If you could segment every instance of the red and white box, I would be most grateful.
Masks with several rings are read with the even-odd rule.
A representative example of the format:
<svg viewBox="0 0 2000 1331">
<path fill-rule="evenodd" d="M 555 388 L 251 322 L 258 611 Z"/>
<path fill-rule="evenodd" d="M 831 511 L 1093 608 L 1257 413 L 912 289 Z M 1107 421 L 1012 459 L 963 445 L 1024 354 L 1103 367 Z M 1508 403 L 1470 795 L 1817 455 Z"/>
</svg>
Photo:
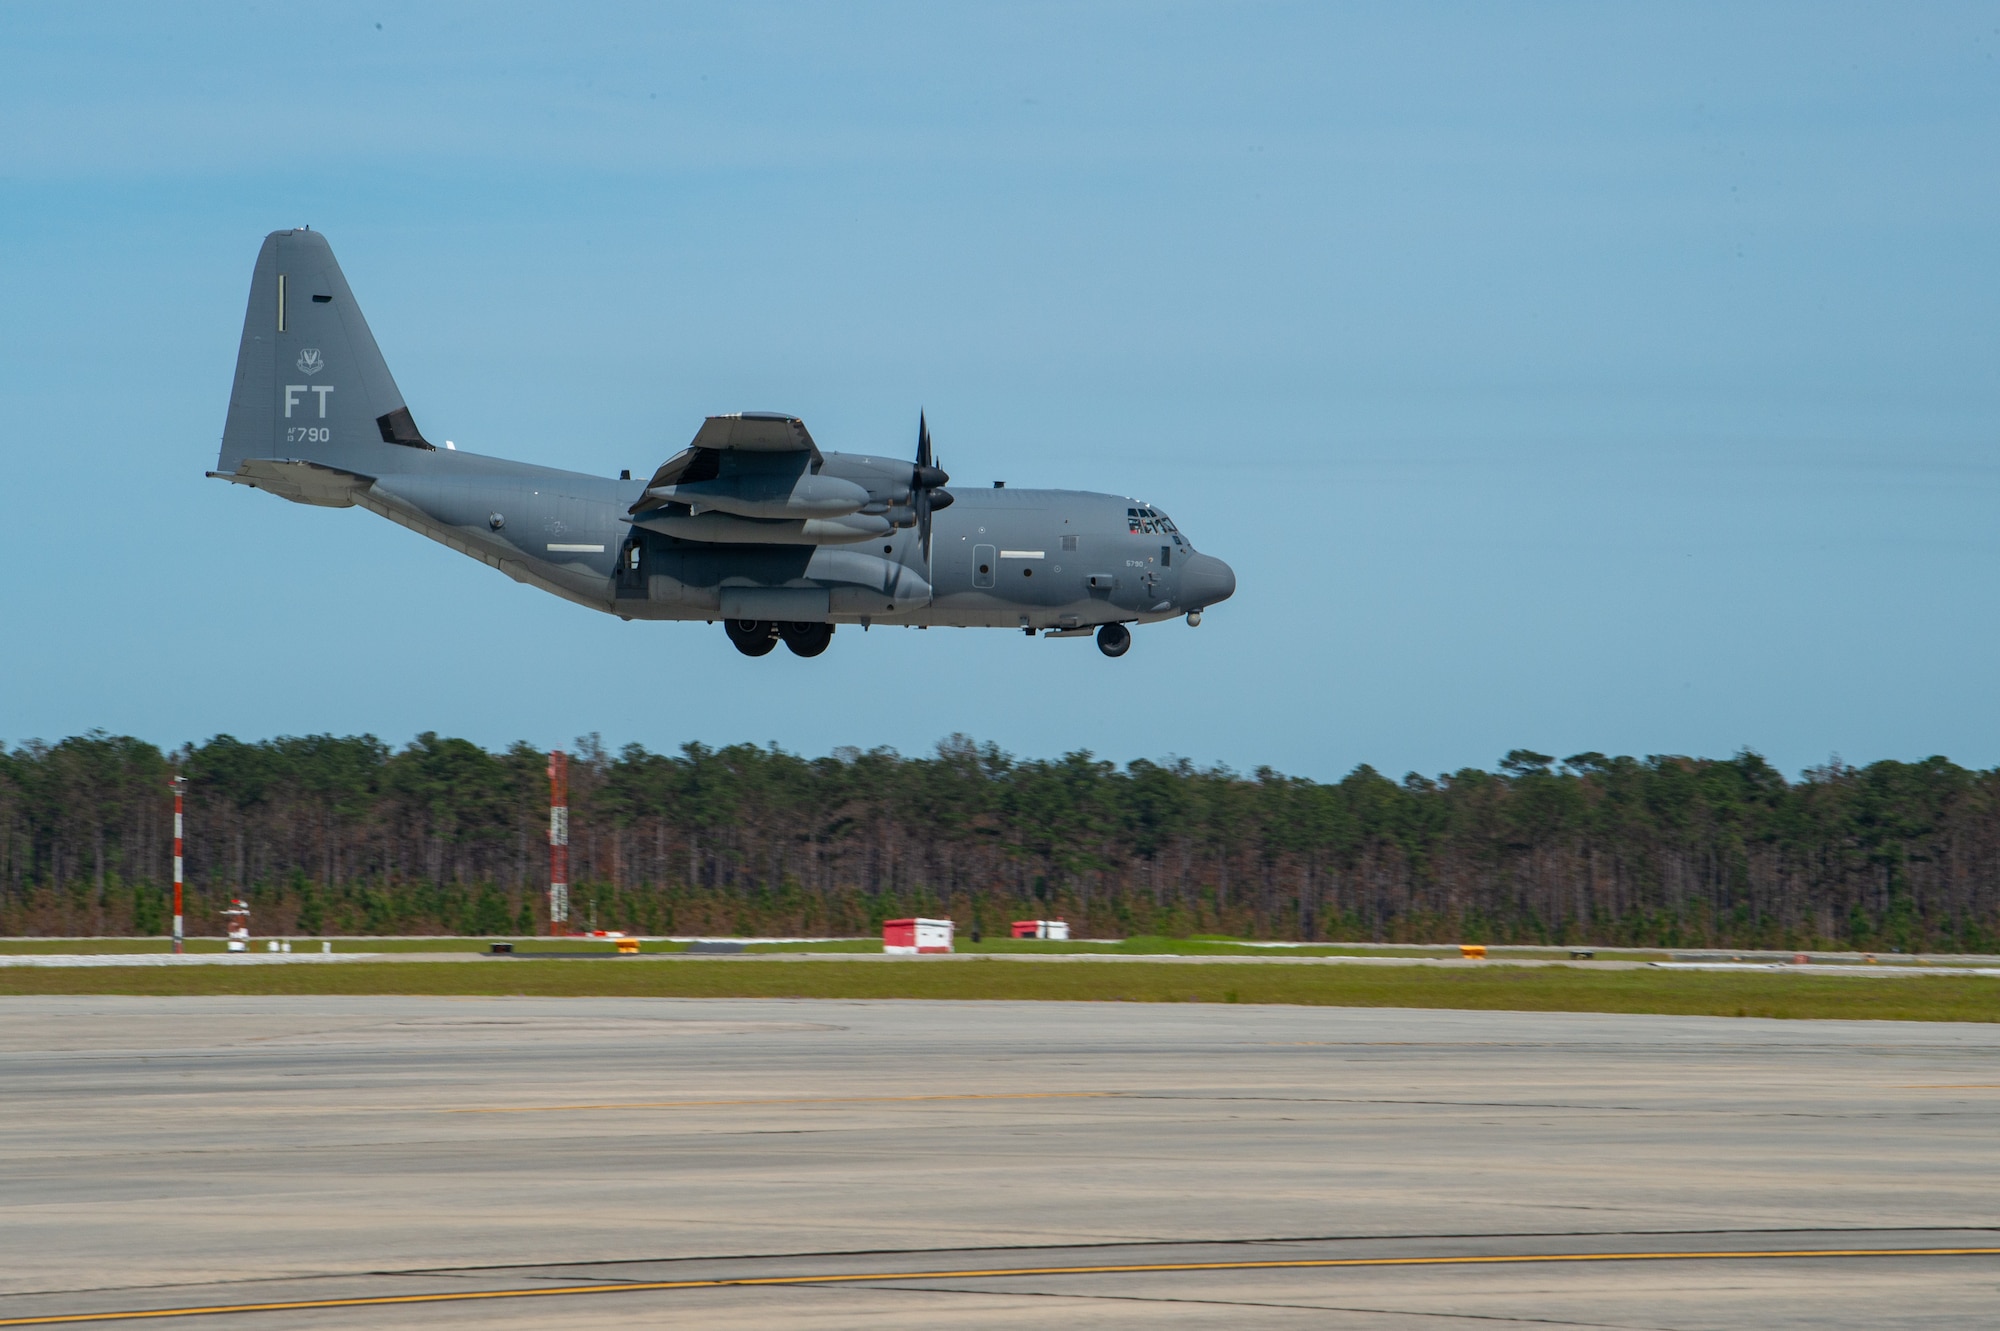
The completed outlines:
<svg viewBox="0 0 2000 1331">
<path fill-rule="evenodd" d="M 1069 925 L 1063 920 L 1026 920 L 1011 922 L 1011 936 L 1016 939 L 1033 939 L 1066 940 L 1070 938 Z"/>
<path fill-rule="evenodd" d="M 952 952 L 953 922 L 948 919 L 911 918 L 884 922 L 883 930 L 883 951 L 892 954 L 943 954 Z"/>
</svg>

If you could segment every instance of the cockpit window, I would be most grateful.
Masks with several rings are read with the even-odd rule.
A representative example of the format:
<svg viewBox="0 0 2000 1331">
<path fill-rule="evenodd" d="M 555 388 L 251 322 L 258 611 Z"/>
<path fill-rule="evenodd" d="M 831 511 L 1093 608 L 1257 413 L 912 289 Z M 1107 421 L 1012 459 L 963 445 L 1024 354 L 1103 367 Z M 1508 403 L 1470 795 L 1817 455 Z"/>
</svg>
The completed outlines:
<svg viewBox="0 0 2000 1331">
<path fill-rule="evenodd" d="M 1149 505 L 1136 505 L 1127 508 L 1128 534 L 1174 534 L 1177 530 L 1171 521 L 1161 512 Z"/>
</svg>

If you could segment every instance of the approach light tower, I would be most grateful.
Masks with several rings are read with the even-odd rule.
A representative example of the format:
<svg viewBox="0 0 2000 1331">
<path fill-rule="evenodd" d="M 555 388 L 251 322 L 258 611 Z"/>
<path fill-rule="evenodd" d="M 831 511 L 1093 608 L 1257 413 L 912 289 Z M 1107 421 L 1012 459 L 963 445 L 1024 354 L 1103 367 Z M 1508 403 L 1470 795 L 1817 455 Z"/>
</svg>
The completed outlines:
<svg viewBox="0 0 2000 1331">
<path fill-rule="evenodd" d="M 554 750 L 549 755 L 550 808 L 549 843 L 550 865 L 548 895 L 550 935 L 566 934 L 569 905 L 568 880 L 568 841 L 567 756 L 562 750 Z"/>
</svg>

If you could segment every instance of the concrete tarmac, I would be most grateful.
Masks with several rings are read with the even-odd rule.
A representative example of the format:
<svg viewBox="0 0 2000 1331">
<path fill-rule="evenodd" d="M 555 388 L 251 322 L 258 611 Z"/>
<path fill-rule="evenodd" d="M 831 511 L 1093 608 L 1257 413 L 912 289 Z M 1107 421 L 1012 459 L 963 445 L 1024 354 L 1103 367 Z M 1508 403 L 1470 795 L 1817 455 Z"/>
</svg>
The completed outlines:
<svg viewBox="0 0 2000 1331">
<path fill-rule="evenodd" d="M 1608 1327 L 1960 1327 L 1991 1323 L 2000 1288 L 2000 1027 L 1965 1025 L 1190 1005 L 574 999 L 17 997 L 0 1001 L 0 1319 L 263 1305 L 265 1310 L 173 1319 L 187 1327 L 1086 1326 L 1443 1328 L 1493 1322 Z"/>
</svg>

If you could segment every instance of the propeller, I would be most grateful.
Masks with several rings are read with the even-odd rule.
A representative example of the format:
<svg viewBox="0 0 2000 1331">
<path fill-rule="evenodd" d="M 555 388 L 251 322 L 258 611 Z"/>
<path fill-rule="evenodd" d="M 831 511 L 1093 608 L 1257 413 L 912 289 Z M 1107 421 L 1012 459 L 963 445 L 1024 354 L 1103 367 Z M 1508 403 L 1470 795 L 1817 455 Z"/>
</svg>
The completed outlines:
<svg viewBox="0 0 2000 1331">
<path fill-rule="evenodd" d="M 950 506 L 954 497 L 942 488 L 949 480 L 949 475 L 935 465 L 931 440 L 924 413 L 920 411 L 920 424 L 917 454 L 911 481 L 913 506 L 916 517 L 922 556 L 927 568 L 930 560 L 933 511 Z"/>
</svg>

